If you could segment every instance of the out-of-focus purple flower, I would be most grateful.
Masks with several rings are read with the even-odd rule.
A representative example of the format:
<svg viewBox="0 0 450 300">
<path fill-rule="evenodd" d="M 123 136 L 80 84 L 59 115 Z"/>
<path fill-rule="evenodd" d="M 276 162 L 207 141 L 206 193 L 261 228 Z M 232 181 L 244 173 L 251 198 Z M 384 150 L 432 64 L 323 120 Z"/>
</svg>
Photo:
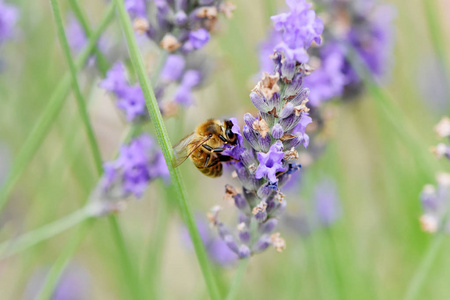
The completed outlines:
<svg viewBox="0 0 450 300">
<path fill-rule="evenodd" d="M 128 144 L 121 147 L 119 156 L 115 161 L 109 162 L 104 165 L 106 177 L 104 184 L 104 190 L 107 191 L 114 185 L 120 185 L 124 195 L 132 194 L 138 198 L 142 196 L 150 181 L 160 177 L 167 180 L 169 179 L 169 173 L 161 152 L 157 147 L 152 138 L 148 135 L 144 134 L 134 139 Z"/>
<path fill-rule="evenodd" d="M 71 14 L 70 14 L 68 18 L 69 19 L 68 23 L 66 27 L 66 33 L 69 45 L 72 50 L 76 53 L 77 53 L 85 46 L 87 42 L 87 38 L 85 33 L 81 25 L 75 17 Z"/>
<path fill-rule="evenodd" d="M 51 298 L 53 300 L 86 300 L 90 298 L 90 282 L 89 275 L 85 269 L 77 265 L 70 265 L 64 272 L 59 281 Z M 41 289 L 48 272 L 43 267 L 34 272 L 32 276 L 28 282 L 23 296 L 23 300 L 34 300 Z"/>
<path fill-rule="evenodd" d="M 162 69 L 160 77 L 161 79 L 162 80 L 167 82 L 174 81 L 178 80 L 182 74 L 185 69 L 186 62 L 182 55 L 169 55 L 163 69 Z"/>
<path fill-rule="evenodd" d="M 206 29 L 201 28 L 199 29 L 194 31 L 190 31 L 188 40 L 185 44 L 183 48 L 186 52 L 191 52 L 189 51 L 197 50 L 201 48 L 208 42 L 210 38 L 210 34 L 209 33 Z"/>
<path fill-rule="evenodd" d="M 287 60 L 293 61 L 294 60 L 300 63 L 306 63 L 309 57 L 306 50 L 314 40 L 317 44 L 321 44 L 321 40 L 320 36 L 323 30 L 323 23 L 316 15 L 314 11 L 310 9 L 311 5 L 304 0 L 287 0 L 286 2 L 290 8 L 289 12 L 276 15 L 271 18 L 274 23 L 274 29 L 277 31 L 282 32 L 282 42 L 277 45 L 275 49 L 282 52 Z"/>
<path fill-rule="evenodd" d="M 19 13 L 18 9 L 14 6 L 9 4 L 7 4 L 2 0 L 0 0 L 0 44 L 6 40 L 12 37 L 14 33 L 14 28 L 16 24 L 19 17 Z"/>
<path fill-rule="evenodd" d="M 139 84 L 133 85 L 129 85 L 128 80 L 127 82 L 124 66 L 120 63 L 116 63 L 107 73 L 105 79 L 99 85 L 106 90 L 114 93 L 118 99 L 117 103 L 117 107 L 125 112 L 128 121 L 134 121 L 140 117 L 146 117 L 147 113 L 144 96 L 141 88 Z"/>
<path fill-rule="evenodd" d="M 341 213 L 341 209 L 339 204 L 338 195 L 335 183 L 329 179 L 325 179 L 318 183 L 315 189 L 315 204 L 316 212 L 319 223 L 325 226 L 329 226 L 333 224 L 339 217 Z"/>
<path fill-rule="evenodd" d="M 335 44 L 328 44 L 320 50 L 321 65 L 317 69 L 304 79 L 304 85 L 310 89 L 309 99 L 311 104 L 316 107 L 320 105 L 322 102 L 327 101 L 335 97 L 339 97 L 343 92 L 348 79 L 343 72 L 345 61 L 345 55 L 339 45 Z"/>
<path fill-rule="evenodd" d="M 124 3 L 125 3 L 125 7 L 130 15 L 133 17 L 146 17 L 147 13 L 147 10 L 146 5 L 147 1 L 145 0 L 125 0 Z"/>
<path fill-rule="evenodd" d="M 255 173 L 256 178 L 259 179 L 263 178 L 265 176 L 273 183 L 277 182 L 276 173 L 285 171 L 286 169 L 282 164 L 282 162 L 284 155 L 282 143 L 278 141 L 271 146 L 269 152 L 265 153 L 261 152 L 257 152 L 257 156 L 260 163 Z"/>
<path fill-rule="evenodd" d="M 189 106 L 193 104 L 194 100 L 193 101 L 192 90 L 193 88 L 200 84 L 202 77 L 201 73 L 196 70 L 189 70 L 184 74 L 180 85 L 174 97 L 175 102 L 184 106 Z"/>
</svg>

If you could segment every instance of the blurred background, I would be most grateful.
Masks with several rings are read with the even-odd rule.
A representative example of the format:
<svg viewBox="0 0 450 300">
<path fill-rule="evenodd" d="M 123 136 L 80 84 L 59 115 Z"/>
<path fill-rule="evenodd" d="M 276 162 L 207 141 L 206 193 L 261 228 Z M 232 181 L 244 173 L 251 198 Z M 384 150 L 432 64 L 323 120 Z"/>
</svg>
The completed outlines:
<svg viewBox="0 0 450 300">
<path fill-rule="evenodd" d="M 383 81 L 383 91 L 404 115 L 396 120 L 377 104 L 377 95 L 366 90 L 356 100 L 329 104 L 331 120 L 327 126 L 327 143 L 323 155 L 301 172 L 301 180 L 286 192 L 288 204 L 287 215 L 294 219 L 296 225 L 285 224 L 280 228 L 288 246 L 282 254 L 272 249 L 251 258 L 242 280 L 237 299 L 402 299 L 434 236 L 421 230 L 419 218 L 423 213 L 419 196 L 425 184 L 435 184 L 435 173 L 450 170 L 448 161 L 437 160 L 428 149 L 439 142 L 433 128 L 441 118 L 450 112 L 450 86 L 443 70 L 449 63 L 436 55 L 423 1 L 385 1 L 396 7 L 393 57 L 389 74 Z M 6 178 L 13 160 L 26 139 L 30 135 L 67 67 L 57 38 L 49 1 L 8 1 L 16 6 L 20 13 L 14 38 L 0 47 L 0 182 Z M 74 98 L 70 92 L 43 143 L 18 181 L 0 218 L 0 240 L 4 241 L 64 217 L 80 207 L 98 182 Z M 258 46 L 265 39 L 271 25 L 270 17 L 285 8 L 284 1 L 232 0 L 237 7 L 232 19 L 220 21 L 212 39 L 205 49 L 211 55 L 214 65 L 206 84 L 195 92 L 195 105 L 186 109 L 182 116 L 165 120 L 173 144 L 190 132 L 200 121 L 210 118 L 241 117 L 247 112 L 257 112 L 249 100 L 249 94 L 259 77 Z M 195 255 L 189 243 L 177 210 L 161 179 L 150 184 L 142 200 L 128 202 L 127 208 L 117 215 L 134 264 L 139 268 L 141 285 L 145 290 L 157 286 L 157 299 L 207 299 L 207 294 Z M 63 299 L 127 299 L 130 293 L 124 283 L 107 219 L 102 217 L 92 226 L 63 273 L 57 289 L 72 289 Z M 34 299 L 44 277 L 76 230 L 75 227 L 21 252 L 0 261 L 0 288 L 3 299 Z M 97 86 L 102 76 L 89 64 L 80 73 L 79 77 L 104 160 L 112 160 L 127 130 L 123 117 L 115 108 L 110 96 Z M 184 163 L 181 168 L 191 207 L 202 219 L 213 205 L 221 204 L 225 210 L 232 205 L 223 201 L 223 186 L 232 180 L 229 173 L 218 179 L 205 178 L 191 163 Z M 437 252 L 417 299 L 449 299 L 448 272 L 450 242 L 446 237 Z M 310 230 L 300 221 L 315 214 L 317 192 L 323 189 L 323 180 L 331 182 L 336 215 L 332 223 Z M 107 56 L 112 62 L 127 58 L 126 44 L 117 19 L 113 21 L 103 36 Z M 438 9 L 433 17 L 442 30 L 441 42 L 450 50 L 450 20 L 444 13 L 450 9 L 450 1 L 433 1 Z M 78 1 L 95 29 L 107 5 L 106 1 Z M 214 265 L 220 291 L 225 292 L 236 271 L 236 263 L 224 266 Z M 148 41 L 140 41 L 142 52 L 151 69 L 157 53 Z M 394 123 L 407 128 L 413 143 L 407 143 Z M 64 18 L 67 22 L 70 6 L 60 0 Z M 406 119 L 411 126 L 401 123 Z"/>
</svg>

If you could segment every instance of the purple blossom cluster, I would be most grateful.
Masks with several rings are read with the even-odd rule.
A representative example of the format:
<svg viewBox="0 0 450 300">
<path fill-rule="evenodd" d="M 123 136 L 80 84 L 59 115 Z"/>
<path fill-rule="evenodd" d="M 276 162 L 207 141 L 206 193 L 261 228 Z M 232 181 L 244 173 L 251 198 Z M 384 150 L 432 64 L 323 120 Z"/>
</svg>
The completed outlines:
<svg viewBox="0 0 450 300">
<path fill-rule="evenodd" d="M 14 6 L 6 3 L 2 0 L 0 0 L 0 45 L 5 41 L 9 39 L 14 35 L 15 27 L 19 17 L 19 13 L 18 9 Z"/>
<path fill-rule="evenodd" d="M 168 181 L 170 178 L 169 172 L 163 154 L 153 139 L 147 133 L 134 138 L 127 144 L 121 146 L 119 155 L 116 160 L 104 163 L 104 174 L 94 192 L 91 196 L 91 201 L 95 203 L 92 207 L 92 215 L 101 215 L 115 211 L 121 210 L 124 204 L 123 200 L 130 196 L 141 198 L 150 182 L 158 178 Z"/>
<path fill-rule="evenodd" d="M 362 80 L 347 58 L 351 50 L 355 51 L 366 65 L 368 70 L 377 79 L 383 78 L 390 69 L 390 59 L 392 55 L 393 37 L 393 23 L 394 9 L 388 5 L 382 5 L 374 1 L 354 0 L 356 1 L 335 0 L 331 1 L 320 1 L 327 16 L 326 30 L 324 31 L 325 47 L 317 50 L 318 63 L 315 72 L 305 79 L 305 85 L 314 91 L 323 91 L 310 94 L 311 105 L 319 106 L 321 102 L 340 97 L 344 99 L 358 95 L 362 89 Z"/>
<path fill-rule="evenodd" d="M 430 233 L 434 233 L 443 228 L 447 232 L 450 228 L 449 218 L 450 190 L 450 174 L 446 173 L 441 173 L 436 176 L 437 182 L 437 186 L 429 185 L 425 186 L 420 196 L 421 201 L 424 213 L 420 218 L 420 223 L 423 231 Z"/>
<path fill-rule="evenodd" d="M 304 85 L 311 90 L 309 98 L 311 106 L 318 107 L 323 103 L 334 98 L 354 96 L 360 92 L 362 87 L 362 80 L 353 68 L 347 58 L 352 47 L 366 65 L 375 78 L 382 79 L 390 68 L 390 59 L 392 54 L 393 36 L 393 28 L 392 24 L 393 10 L 391 6 L 377 4 L 375 1 L 319 0 L 320 6 L 324 11 L 326 23 L 323 35 L 325 42 L 324 47 L 312 49 L 311 53 L 313 57 L 310 62 L 311 66 L 315 71 L 304 79 Z M 267 56 L 272 54 L 273 50 L 281 39 L 280 32 L 273 30 L 266 41 L 262 45 L 260 53 L 261 57 L 260 61 L 265 63 L 260 65 L 264 71 L 269 71 L 274 66 L 267 63 Z M 319 25 L 304 17 L 305 22 L 309 22 L 308 30 L 311 34 Z M 309 56 L 304 50 L 295 54 L 303 59 Z M 284 20 L 283 14 L 277 20 Z"/>
<path fill-rule="evenodd" d="M 437 158 L 442 158 L 444 157 L 450 160 L 450 119 L 447 117 L 445 117 L 436 125 L 435 130 L 439 137 L 446 140 L 446 143 L 442 142 L 437 145 L 431 149 L 434 154 L 435 154 Z"/>
<path fill-rule="evenodd" d="M 285 209 L 287 204 L 284 195 L 280 189 L 300 167 L 296 162 L 298 155 L 296 148 L 300 146 L 308 147 L 309 138 L 305 131 L 307 126 L 312 121 L 306 106 L 309 90 L 302 87 L 306 69 L 307 56 L 306 51 L 312 42 L 320 43 L 320 35 L 322 31 L 322 23 L 304 0 L 288 1 L 290 12 L 272 17 L 276 30 L 281 31 L 281 38 L 270 58 L 275 62 L 272 74 L 266 73 L 251 92 L 250 99 L 259 112 L 256 116 L 247 113 L 244 117 L 245 124 L 241 132 L 239 126 L 234 126 L 232 130 L 239 138 L 245 137 L 246 145 L 239 143 L 233 150 L 237 162 L 232 163 L 235 173 L 243 188 L 239 191 L 230 185 L 226 186 L 225 198 L 233 201 L 239 211 L 236 229 L 232 230 L 219 219 L 220 207 L 214 207 L 208 216 L 212 224 L 217 228 L 219 235 L 229 248 L 242 259 L 265 250 L 272 245 L 279 252 L 283 251 L 287 245 L 279 233 L 274 233 L 279 217 Z"/>
<path fill-rule="evenodd" d="M 229 2 L 225 2 L 221 0 L 206 0 L 196 1 L 178 0 L 180 1 L 166 0 L 149 1 L 143 0 L 125 0 L 125 5 L 134 23 L 134 28 L 137 33 L 145 35 L 166 50 L 170 52 L 175 52 L 188 53 L 202 48 L 207 44 L 210 39 L 210 33 L 214 28 L 220 13 L 230 18 L 235 7 Z"/>
</svg>

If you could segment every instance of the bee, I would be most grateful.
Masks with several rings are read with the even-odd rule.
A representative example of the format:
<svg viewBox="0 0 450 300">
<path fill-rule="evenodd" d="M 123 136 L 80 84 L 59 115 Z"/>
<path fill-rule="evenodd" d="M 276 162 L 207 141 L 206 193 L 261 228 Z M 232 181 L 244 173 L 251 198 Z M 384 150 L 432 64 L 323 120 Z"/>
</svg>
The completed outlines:
<svg viewBox="0 0 450 300">
<path fill-rule="evenodd" d="M 237 137 L 232 131 L 233 123 L 229 120 L 220 121 L 222 120 L 210 119 L 198 125 L 195 131 L 188 135 L 173 147 L 175 156 L 174 167 L 179 166 L 189 157 L 197 168 L 204 174 L 211 177 L 221 177 L 223 169 L 222 163 L 234 160 L 231 156 L 221 154 L 225 149 L 225 145 L 235 146 L 238 141 Z"/>
</svg>

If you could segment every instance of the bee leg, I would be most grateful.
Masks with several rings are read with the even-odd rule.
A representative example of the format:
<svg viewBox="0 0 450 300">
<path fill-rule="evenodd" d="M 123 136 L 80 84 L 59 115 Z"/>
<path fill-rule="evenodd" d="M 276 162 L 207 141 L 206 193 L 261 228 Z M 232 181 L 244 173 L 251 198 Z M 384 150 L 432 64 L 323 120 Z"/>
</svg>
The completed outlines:
<svg viewBox="0 0 450 300">
<path fill-rule="evenodd" d="M 222 148 L 214 148 L 212 151 L 212 152 L 219 153 L 224 151 L 226 149 Z"/>
<path fill-rule="evenodd" d="M 227 139 L 221 135 L 219 133 L 219 137 L 223 142 L 227 143 Z"/>
<path fill-rule="evenodd" d="M 212 150 L 213 152 L 213 148 L 208 145 L 204 144 L 201 146 L 203 147 L 207 150 L 211 152 Z"/>
<path fill-rule="evenodd" d="M 234 161 L 239 161 L 239 160 L 234 158 L 230 156 L 224 155 L 217 155 L 219 156 L 215 157 L 207 167 L 212 167 L 218 164 L 218 163 Z"/>
<path fill-rule="evenodd" d="M 205 161 L 204 168 L 207 168 L 209 162 L 211 157 L 211 155 L 208 155 Z"/>
</svg>

